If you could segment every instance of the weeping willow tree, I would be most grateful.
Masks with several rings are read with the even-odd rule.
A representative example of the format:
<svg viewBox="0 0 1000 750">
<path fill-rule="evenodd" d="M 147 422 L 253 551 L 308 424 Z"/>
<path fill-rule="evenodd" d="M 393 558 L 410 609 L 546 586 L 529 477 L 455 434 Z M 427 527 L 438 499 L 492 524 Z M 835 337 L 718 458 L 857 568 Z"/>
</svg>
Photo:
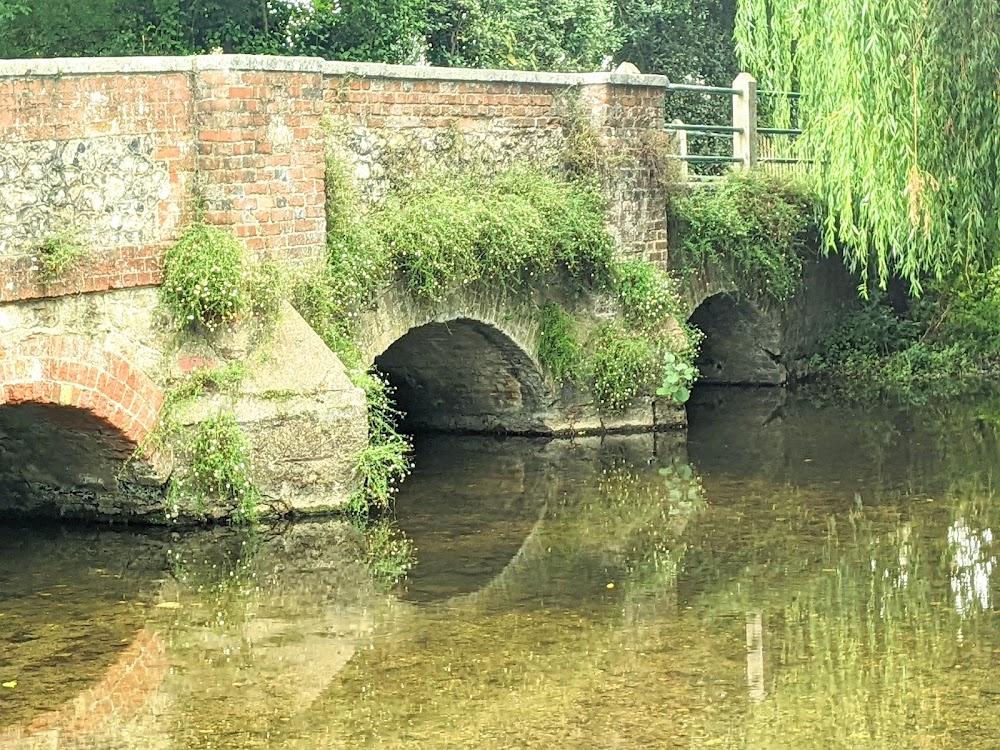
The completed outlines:
<svg viewBox="0 0 1000 750">
<path fill-rule="evenodd" d="M 921 280 L 949 278 L 1000 263 L 1000 183 L 996 178 L 1000 159 L 1000 102 L 997 73 L 1000 68 L 1000 2 L 984 0 L 741 0 L 736 19 L 737 48 L 745 66 L 758 77 L 762 88 L 802 91 L 797 107 L 803 135 L 798 146 L 814 166 L 826 212 L 824 228 L 827 247 L 841 246 L 850 265 L 860 273 L 865 283 L 871 278 L 884 286 L 890 275 L 902 276 L 919 292 Z"/>
</svg>

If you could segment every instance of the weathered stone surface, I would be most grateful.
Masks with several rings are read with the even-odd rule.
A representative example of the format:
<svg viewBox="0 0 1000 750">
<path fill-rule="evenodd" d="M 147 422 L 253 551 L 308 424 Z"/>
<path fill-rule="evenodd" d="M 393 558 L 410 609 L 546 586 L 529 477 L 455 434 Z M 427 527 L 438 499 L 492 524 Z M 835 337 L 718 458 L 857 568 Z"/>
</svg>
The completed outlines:
<svg viewBox="0 0 1000 750">
<path fill-rule="evenodd" d="M 783 385 L 789 377 L 782 358 L 780 314 L 760 309 L 743 297 L 720 294 L 711 297 L 701 304 L 689 320 L 706 335 L 697 362 L 701 382 L 724 384 Z"/>
<path fill-rule="evenodd" d="M 195 368 L 247 359 L 250 376 L 239 396 L 209 393 L 191 410 L 190 421 L 222 408 L 234 408 L 255 449 L 259 480 L 268 498 L 279 505 L 314 510 L 338 505 L 350 488 L 350 468 L 365 439 L 364 403 L 332 356 L 287 308 L 274 335 L 261 341 L 222 334 L 177 348 L 177 339 L 160 321 L 153 288 L 162 280 L 163 251 L 181 234 L 201 203 L 204 221 L 231 229 L 255 255 L 298 265 L 320 263 L 325 256 L 325 148 L 344 156 L 371 202 L 427 166 L 463 170 L 474 159 L 497 171 L 517 160 L 553 165 L 563 156 L 567 124 L 575 116 L 589 120 L 609 157 L 605 176 L 609 226 L 624 253 L 666 261 L 665 197 L 649 135 L 661 135 L 666 78 L 626 72 L 577 75 L 512 71 L 473 71 L 341 63 L 306 58 L 204 57 L 0 62 L 0 141 L 0 351 L 38 337 L 77 337 L 95 351 L 122 360 L 161 389 Z M 683 410 L 647 401 L 619 415 L 600 415 L 589 395 L 547 383 L 535 358 L 537 335 L 534 308 L 495 294 L 472 299 L 471 289 L 433 310 L 412 300 L 386 300 L 360 325 L 368 363 L 400 341 L 387 361 L 413 386 L 424 413 L 441 412 L 440 424 L 565 433 L 631 429 L 683 422 Z M 88 251 L 80 265 L 49 282 L 40 277 L 32 254 L 40 241 L 65 231 L 84 241 Z M 89 392 L 113 385 L 114 378 L 96 366 L 80 375 Z M 100 404 L 111 424 L 132 416 L 129 406 L 108 396 Z M 49 402 L 62 403 L 61 380 L 41 379 Z M 32 386 L 19 387 L 17 403 L 34 398 Z M 444 330 L 460 327 L 461 347 Z M 459 416 L 459 400 L 476 417 Z M 124 434 L 135 445 L 143 430 Z M 437 350 L 436 364 L 423 353 Z"/>
<path fill-rule="evenodd" d="M 168 517 L 164 485 L 173 470 L 178 478 L 186 474 L 186 456 L 172 462 L 168 450 L 134 456 L 155 426 L 162 395 L 155 385 L 168 386 L 197 366 L 220 366 L 228 361 L 246 359 L 248 376 L 240 396 L 208 393 L 187 411 L 190 425 L 222 409 L 231 409 L 244 427 L 254 449 L 258 482 L 266 498 L 280 509 L 315 510 L 332 508 L 348 498 L 354 461 L 367 442 L 364 393 L 350 384 L 339 361 L 287 303 L 267 336 L 251 336 L 250 327 L 189 339 L 176 351 L 177 332 L 164 325 L 153 288 L 0 305 L 0 514 L 77 516 L 159 522 Z M 204 508 L 204 516 L 219 517 L 225 509 Z"/>
<path fill-rule="evenodd" d="M 247 376 L 233 405 L 233 413 L 250 440 L 254 453 L 255 480 L 264 495 L 279 507 L 312 512 L 331 509 L 345 502 L 351 492 L 353 467 L 357 457 L 367 444 L 367 413 L 364 392 L 351 383 L 341 363 L 287 301 L 282 305 L 278 319 L 264 341 L 247 360 Z"/>
<path fill-rule="evenodd" d="M 103 294 L 91 294 L 30 300 L 18 303 L 0 304 L 0 343 L 9 344 L 39 335 L 58 335 L 80 337 L 105 350 L 115 352 L 132 363 L 156 381 L 162 382 L 169 373 L 164 357 L 176 335 L 167 324 L 158 305 L 158 291 L 152 288 L 114 290 Z"/>
<path fill-rule="evenodd" d="M 548 432 L 545 422 L 546 386 L 536 364 L 506 336 L 497 330 L 468 319 L 456 319 L 445 323 L 433 323 L 411 330 L 374 361 L 380 371 L 389 373 L 397 390 L 398 403 L 406 410 L 408 424 L 414 427 L 469 431 Z"/>
<path fill-rule="evenodd" d="M 162 507 L 161 487 L 170 471 L 170 454 L 165 451 L 156 452 L 144 444 L 155 427 L 163 400 L 162 391 L 139 367 L 103 344 L 99 337 L 46 333 L 44 329 L 27 327 L 19 331 L 22 336 L 0 335 L 0 486 L 0 515 L 68 515 L 94 517 L 142 516 Z"/>
</svg>

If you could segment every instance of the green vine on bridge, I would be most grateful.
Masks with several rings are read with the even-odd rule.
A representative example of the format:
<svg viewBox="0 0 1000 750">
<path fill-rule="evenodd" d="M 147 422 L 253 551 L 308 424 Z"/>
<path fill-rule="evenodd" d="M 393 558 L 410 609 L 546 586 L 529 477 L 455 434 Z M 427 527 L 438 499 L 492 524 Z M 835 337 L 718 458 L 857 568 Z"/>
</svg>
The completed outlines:
<svg viewBox="0 0 1000 750">
<path fill-rule="evenodd" d="M 237 391 L 246 371 L 242 362 L 232 362 L 226 365 L 195 370 L 176 381 L 168 392 L 156 430 L 151 434 L 143 448 L 168 449 L 184 458 L 184 469 L 170 479 L 167 495 L 167 518 L 207 518 L 216 510 L 224 510 L 235 524 L 252 524 L 258 522 L 265 502 L 253 480 L 252 453 L 247 437 L 230 409 L 221 405 L 195 427 L 185 427 L 179 422 L 178 413 L 207 393 L 232 395 Z M 164 255 L 164 282 L 159 291 L 161 304 L 177 328 L 187 336 L 199 331 L 211 333 L 248 315 L 257 315 L 265 324 L 270 321 L 284 290 L 279 273 L 268 264 L 251 262 L 241 241 L 228 231 L 196 221 Z"/>
<path fill-rule="evenodd" d="M 603 199 L 588 180 L 566 181 L 545 171 L 521 165 L 489 178 L 475 172 L 432 183 L 418 182 L 365 214 L 345 165 L 333 157 L 328 164 L 328 200 L 329 252 L 327 272 L 299 290 L 299 306 L 349 368 L 358 366 L 358 352 L 353 342 L 355 322 L 377 293 L 399 278 L 416 299 L 439 302 L 458 289 L 482 282 L 528 299 L 533 284 L 555 281 L 569 295 L 569 305 L 589 294 L 610 295 L 621 311 L 622 323 L 583 333 L 566 304 L 552 303 L 538 308 L 542 345 L 536 354 L 555 380 L 564 381 L 598 380 L 603 385 L 594 391 L 603 409 L 618 410 L 663 378 L 667 350 L 691 359 L 693 352 L 677 329 L 668 324 L 680 309 L 677 283 L 668 274 L 643 261 L 615 261 L 613 240 L 606 231 Z M 633 352 L 627 372 L 610 370 L 610 349 Z M 642 340 L 644 346 L 624 346 L 628 339 Z"/>
</svg>

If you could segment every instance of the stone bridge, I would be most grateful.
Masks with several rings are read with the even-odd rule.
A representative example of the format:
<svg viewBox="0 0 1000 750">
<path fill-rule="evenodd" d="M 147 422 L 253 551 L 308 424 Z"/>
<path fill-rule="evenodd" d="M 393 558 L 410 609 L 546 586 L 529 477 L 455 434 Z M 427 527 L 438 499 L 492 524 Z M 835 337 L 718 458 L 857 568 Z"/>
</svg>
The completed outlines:
<svg viewBox="0 0 1000 750">
<path fill-rule="evenodd" d="M 350 167 L 365 199 L 374 202 L 427 161 L 462 168 L 461 143 L 474 145 L 480 157 L 500 168 L 519 159 L 551 165 L 560 160 L 570 115 L 589 119 L 613 159 L 604 180 L 609 226 L 621 252 L 667 265 L 666 191 L 649 147 L 650 137 L 661 133 L 667 81 L 663 77 L 624 73 L 564 74 L 429 68 L 329 62 L 316 59 L 216 55 L 184 58 L 37 60 L 0 62 L 0 512 L 157 519 L 164 515 L 163 484 L 174 468 L 172 457 L 149 442 L 167 391 L 195 367 L 227 361 L 246 361 L 247 377 L 231 406 L 253 445 L 258 482 L 268 500 L 285 507 L 318 511 L 344 502 L 354 459 L 366 440 L 364 395 L 349 383 L 342 365 L 287 303 L 271 336 L 256 336 L 249 326 L 178 344 L 157 303 L 164 252 L 196 218 L 230 230 L 257 258 L 307 269 L 323 264 L 326 250 L 325 175 L 327 153 L 337 153 Z M 393 373 L 417 423 L 437 427 L 547 433 L 646 428 L 683 421 L 683 413 L 648 403 L 611 420 L 545 379 L 534 354 L 537 331 L 528 315 L 490 290 L 473 291 L 430 309 L 389 293 L 362 325 L 364 358 Z M 67 246 L 86 249 L 81 260 L 58 274 L 46 269 L 46 254 Z M 217 393 L 189 422 L 208 416 L 224 396 Z M 707 298 L 725 287 L 711 284 L 697 293 Z"/>
</svg>

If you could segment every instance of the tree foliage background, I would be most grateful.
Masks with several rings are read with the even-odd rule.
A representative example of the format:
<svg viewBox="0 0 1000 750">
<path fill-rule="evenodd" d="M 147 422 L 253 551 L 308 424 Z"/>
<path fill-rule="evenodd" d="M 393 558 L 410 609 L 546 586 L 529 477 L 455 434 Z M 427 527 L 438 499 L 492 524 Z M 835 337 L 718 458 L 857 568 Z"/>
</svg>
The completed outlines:
<svg viewBox="0 0 1000 750">
<path fill-rule="evenodd" d="M 642 72 L 666 75 L 672 82 L 728 86 L 739 72 L 733 39 L 736 0 L 617 0 L 617 26 L 622 29 L 623 39 L 617 58 L 635 63 Z M 674 94 L 669 104 L 669 117 L 694 124 L 723 124 L 731 119 L 731 101 L 726 97 Z"/>
<path fill-rule="evenodd" d="M 615 27 L 615 5 L 610 0 L 335 0 L 0 0 L 0 56 L 7 58 L 155 54 L 198 54 L 218 48 L 230 53 L 315 55 L 333 59 L 401 63 L 425 62 L 442 65 L 564 70 L 596 70 L 613 57 L 622 37 Z"/>
<path fill-rule="evenodd" d="M 732 32 L 737 0 L 0 0 L 0 58 L 124 55 L 199 55 L 219 48 L 228 53 L 309 55 L 339 60 L 561 71 L 592 71 L 606 69 L 626 60 L 636 64 L 642 72 L 664 74 L 672 81 L 727 85 L 738 72 Z M 669 117 L 691 123 L 719 123 L 729 121 L 730 105 L 728 98 L 676 93 L 669 103 Z M 710 153 L 721 146 L 712 139 L 691 139 L 692 152 Z"/>
<path fill-rule="evenodd" d="M 0 58 L 118 55 L 199 54 L 218 48 L 230 53 L 315 55 L 331 59 L 473 67 L 589 71 L 604 69 L 624 59 L 636 63 L 643 72 L 664 73 L 672 79 L 725 83 L 735 76 L 736 60 L 731 37 L 736 0 L 0 0 Z M 715 111 L 711 102 L 692 99 L 681 103 L 688 118 Z"/>
<path fill-rule="evenodd" d="M 854 269 L 884 285 L 891 276 L 902 276 L 918 290 L 924 281 L 972 274 L 996 264 L 1000 253 L 1000 183 L 996 180 L 1000 154 L 1000 99 L 997 95 L 997 72 L 1000 68 L 1000 5 L 993 0 L 809 0 L 741 0 L 736 22 L 737 47 L 750 70 L 768 87 L 806 91 L 800 105 L 802 154 L 813 159 L 826 212 L 825 231 L 828 247 L 841 246 Z"/>
</svg>

